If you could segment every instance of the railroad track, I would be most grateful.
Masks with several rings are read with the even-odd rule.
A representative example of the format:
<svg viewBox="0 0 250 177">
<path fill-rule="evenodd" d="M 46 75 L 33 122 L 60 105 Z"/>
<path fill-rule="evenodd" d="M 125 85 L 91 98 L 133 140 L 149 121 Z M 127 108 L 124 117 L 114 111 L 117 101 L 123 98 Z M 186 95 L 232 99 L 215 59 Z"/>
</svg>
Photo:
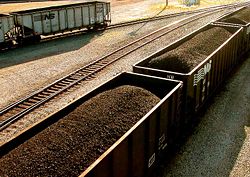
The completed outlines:
<svg viewBox="0 0 250 177">
<path fill-rule="evenodd" d="M 190 15 L 202 12 L 204 12 L 212 10 L 221 9 L 227 7 L 227 8 L 232 7 L 232 8 L 235 7 L 249 5 L 248 1 L 244 3 L 240 3 L 242 4 L 237 3 L 226 5 L 222 5 L 205 8 L 195 10 L 191 11 L 182 12 L 164 15 L 160 15 L 156 14 L 155 16 L 142 19 L 133 20 L 131 21 L 114 24 L 110 25 L 106 28 L 102 29 L 96 29 L 96 31 L 110 30 L 111 29 L 123 27 L 144 23 L 171 18 L 177 17 L 185 15 Z M 44 42 L 52 40 L 59 38 L 77 35 L 78 34 L 86 34 L 90 31 L 89 30 L 79 29 L 81 30 L 77 30 L 70 32 L 68 32 L 61 34 L 60 33 L 52 36 L 44 36 L 41 42 Z"/>
<path fill-rule="evenodd" d="M 170 14 L 164 15 L 155 15 L 155 16 L 142 19 L 133 20 L 131 21 L 114 24 L 112 24 L 104 28 L 92 30 L 92 31 L 100 31 L 109 30 L 117 28 L 123 27 L 144 23 L 160 20 L 177 17 L 185 15 L 189 15 L 197 13 L 202 12 L 209 10 L 210 8 L 204 8 L 206 9 L 200 9 L 192 11 L 183 12 Z M 72 36 L 80 34 L 86 34 L 91 31 L 91 30 L 81 29 L 70 32 L 66 32 L 61 34 L 59 33 L 55 35 L 44 36 L 41 41 L 42 42 L 44 42 L 52 40 L 59 38 L 65 37 Z M 212 7 L 211 9 L 213 9 L 216 7 Z"/>
<path fill-rule="evenodd" d="M 244 3 L 235 3 L 227 5 L 221 5 L 205 8 L 195 10 L 191 11 L 182 12 L 164 15 L 162 15 L 156 14 L 155 16 L 142 19 L 134 20 L 126 22 L 119 23 L 110 25 L 109 26 L 105 28 L 92 30 L 93 31 L 99 31 L 108 30 L 116 28 L 123 27 L 144 23 L 171 18 L 177 17 L 185 15 L 190 15 L 202 12 L 219 9 L 231 7 L 235 7 L 247 5 L 250 3 L 246 2 Z M 41 42 L 45 42 L 60 38 L 83 34 L 86 34 L 90 32 L 90 30 L 82 29 L 78 29 L 80 30 L 75 30 L 62 33 L 59 33 L 54 35 L 42 36 L 42 39 L 39 41 Z M 19 45 L 15 45 L 9 48 L 3 49 L 1 50 L 5 50 L 17 48 L 19 47 Z"/>
<path fill-rule="evenodd" d="M 209 15 L 213 13 L 221 10 L 221 8 L 217 8 L 209 11 L 201 12 L 186 18 L 173 23 L 155 31 L 132 42 L 116 50 L 77 70 L 45 87 L 30 95 L 14 103 L 9 105 L 1 110 L 0 111 L 0 129 L 1 131 L 28 113 L 49 101 L 59 94 L 62 94 L 66 91 L 82 82 L 87 81 L 95 77 L 95 75 L 106 67 L 134 51 L 159 38 L 169 33 L 174 30 L 194 21 Z"/>
<path fill-rule="evenodd" d="M 42 42 L 46 42 L 57 39 L 72 36 L 84 34 L 87 34 L 92 31 L 94 32 L 97 31 L 110 30 L 116 28 L 123 27 L 144 23 L 160 20 L 177 17 L 185 15 L 189 15 L 201 12 L 203 12 L 218 8 L 219 7 L 225 7 L 224 5 L 222 6 L 217 6 L 190 11 L 175 13 L 171 14 L 163 15 L 156 14 L 155 16 L 142 19 L 133 20 L 131 21 L 114 24 L 110 25 L 105 28 L 88 30 L 86 29 L 78 29 L 71 31 L 67 31 L 63 33 L 59 33 L 52 35 L 44 35 L 40 36 L 43 38 L 38 42 L 44 43 Z M 17 48 L 21 45 L 14 45 L 10 47 L 2 49 L 0 50 L 7 50 Z M 236 6 L 238 4 L 232 4 L 232 6 Z M 26 43 L 26 45 L 28 44 L 30 43 Z"/>
</svg>

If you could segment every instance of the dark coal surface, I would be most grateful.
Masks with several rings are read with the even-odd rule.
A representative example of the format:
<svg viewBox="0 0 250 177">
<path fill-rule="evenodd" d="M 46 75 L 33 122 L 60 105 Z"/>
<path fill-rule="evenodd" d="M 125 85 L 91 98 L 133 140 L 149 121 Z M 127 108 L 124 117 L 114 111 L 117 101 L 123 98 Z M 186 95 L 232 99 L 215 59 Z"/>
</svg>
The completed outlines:
<svg viewBox="0 0 250 177">
<path fill-rule="evenodd" d="M 116 88 L 99 94 L 81 105 L 69 114 L 13 150 L 1 158 L 0 163 L 0 176 L 16 176 L 20 177 L 41 176 L 70 176 L 68 177 L 78 176 L 106 150 L 128 130 L 154 106 L 161 100 L 150 92 L 141 88 L 127 85 L 128 86 L 121 86 Z"/>
<path fill-rule="evenodd" d="M 230 17 L 222 20 L 222 21 L 230 23 L 242 24 L 244 25 L 250 23 L 250 7 L 246 8 L 245 9 L 240 11 L 234 15 L 233 15 Z"/>
<path fill-rule="evenodd" d="M 230 32 L 223 28 L 219 27 L 214 27 L 209 29 L 198 34 L 191 39 L 185 42 L 176 48 L 157 57 L 153 59 L 147 63 L 147 66 L 152 68 L 171 71 L 183 73 L 187 73 L 189 72 L 205 59 L 230 37 L 232 35 Z"/>
</svg>

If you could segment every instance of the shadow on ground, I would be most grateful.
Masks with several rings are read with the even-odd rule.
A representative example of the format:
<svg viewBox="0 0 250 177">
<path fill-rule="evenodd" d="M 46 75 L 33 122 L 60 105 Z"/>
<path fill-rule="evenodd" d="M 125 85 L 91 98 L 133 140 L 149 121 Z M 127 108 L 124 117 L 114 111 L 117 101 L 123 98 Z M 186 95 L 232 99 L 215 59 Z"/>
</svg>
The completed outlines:
<svg viewBox="0 0 250 177">
<path fill-rule="evenodd" d="M 72 51 L 77 50 L 83 47 L 89 43 L 94 38 L 102 35 L 103 31 L 90 31 L 92 32 L 84 33 L 76 33 L 72 35 L 68 36 L 64 36 L 60 38 L 54 39 L 48 41 L 40 42 L 42 43 L 31 44 L 13 49 L 2 51 L 0 51 L 0 69 L 3 68 L 8 67 L 19 64 L 36 60 L 46 57 L 48 57 Z"/>
</svg>

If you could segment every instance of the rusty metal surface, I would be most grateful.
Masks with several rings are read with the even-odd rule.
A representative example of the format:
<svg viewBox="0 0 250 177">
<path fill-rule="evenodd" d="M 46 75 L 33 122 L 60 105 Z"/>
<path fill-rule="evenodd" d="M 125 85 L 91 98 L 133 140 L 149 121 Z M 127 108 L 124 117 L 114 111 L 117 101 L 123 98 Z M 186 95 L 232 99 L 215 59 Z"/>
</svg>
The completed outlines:
<svg viewBox="0 0 250 177">
<path fill-rule="evenodd" d="M 183 43 L 187 41 L 197 34 L 213 26 L 220 26 L 218 25 L 207 25 L 190 34 L 164 48 L 150 56 L 140 61 L 133 66 L 133 71 L 139 73 L 157 76 L 171 79 L 180 80 L 184 82 L 183 89 L 183 99 L 185 123 L 190 123 L 195 115 L 206 103 L 225 79 L 229 73 L 237 64 L 241 55 L 242 39 L 243 28 L 241 27 L 224 26 L 223 28 L 231 29 L 235 31 L 233 35 L 203 61 L 192 70 L 188 73 L 179 73 L 171 71 L 160 70 L 151 68 L 145 66 L 146 63 L 152 59 L 177 47 Z"/>
<path fill-rule="evenodd" d="M 117 141 L 80 175 L 81 177 L 86 176 L 105 177 L 120 176 L 129 177 L 136 176 L 140 177 L 149 176 L 153 170 L 158 160 L 161 153 L 166 150 L 168 145 L 172 143 L 176 137 L 171 135 L 175 135 L 176 127 L 180 124 L 176 121 L 181 121 L 180 112 L 180 96 L 182 92 L 182 82 L 138 74 L 132 73 L 123 73 L 103 84 L 79 99 L 63 108 L 59 111 L 45 118 L 35 125 L 31 126 L 9 141 L 0 147 L 0 155 L 2 156 L 18 146 L 60 119 L 72 111 L 76 107 L 101 92 L 118 86 L 127 84 L 141 87 L 150 91 L 162 100 L 153 108 Z M 169 92 L 169 87 L 171 88 Z"/>
</svg>

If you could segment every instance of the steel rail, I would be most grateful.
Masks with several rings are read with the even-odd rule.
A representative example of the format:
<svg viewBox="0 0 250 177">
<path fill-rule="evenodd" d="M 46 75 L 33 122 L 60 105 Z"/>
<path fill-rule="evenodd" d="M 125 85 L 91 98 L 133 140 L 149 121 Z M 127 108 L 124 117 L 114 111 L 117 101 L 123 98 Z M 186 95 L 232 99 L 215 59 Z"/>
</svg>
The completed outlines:
<svg viewBox="0 0 250 177">
<path fill-rule="evenodd" d="M 86 81 L 94 77 L 94 75 L 116 61 L 136 50 L 149 43 L 165 35 L 178 28 L 201 18 L 217 11 L 222 10 L 220 9 L 213 10 L 202 12 L 178 21 L 164 27 L 155 31 L 132 42 L 126 45 L 87 65 L 54 82 L 53 83 L 18 101 L 6 107 L 0 111 L 0 120 L 1 118 L 0 127 L 0 131 L 7 127 L 20 118 L 31 111 L 40 106 L 54 97 L 62 93 L 77 84 L 83 81 Z"/>
<path fill-rule="evenodd" d="M 202 12 L 216 8 L 218 7 L 208 7 L 210 8 L 197 9 L 197 10 L 182 12 L 169 14 L 163 15 L 158 15 L 141 19 L 132 20 L 130 21 L 113 24 L 110 25 L 104 28 L 96 29 L 93 30 L 92 31 L 101 31 L 124 27 L 138 24 L 150 22 L 160 20 L 177 17 L 185 15 L 189 15 L 197 13 Z M 40 42 L 44 42 L 64 37 L 73 36 L 79 34 L 86 34 L 92 30 L 89 30 L 87 30 L 83 28 L 84 29 L 75 30 L 62 33 L 60 33 L 53 35 L 44 35 Z"/>
<path fill-rule="evenodd" d="M 198 9 L 191 11 L 182 12 L 169 14 L 163 15 L 155 15 L 155 16 L 142 19 L 133 20 L 131 21 L 118 23 L 116 24 L 112 24 L 105 28 L 99 29 L 94 30 L 96 31 L 110 30 L 113 29 L 123 27 L 144 23 L 171 18 L 178 17 L 184 15 L 189 15 L 201 12 L 209 11 L 209 10 L 221 8 L 228 8 L 233 7 L 244 6 L 249 5 L 249 2 L 245 2 L 243 3 L 234 3 L 226 5 L 220 5 L 204 8 Z M 51 36 L 52 35 L 44 36 L 44 38 L 40 41 L 43 42 L 49 41 L 51 40 L 60 38 L 64 37 L 73 36 L 79 34 L 86 34 L 90 31 L 89 30 L 81 29 L 80 30 L 76 30 L 71 32 L 59 33 L 55 35 Z"/>
<path fill-rule="evenodd" d="M 112 29 L 114 28 L 127 26 L 136 24 L 148 22 L 152 21 L 163 20 L 161 19 L 176 17 L 184 15 L 188 15 L 201 12 L 208 11 L 214 9 L 222 8 L 227 7 L 227 8 L 231 7 L 235 7 L 249 5 L 249 2 L 245 2 L 240 4 L 239 3 L 235 3 L 226 5 L 220 5 L 209 7 L 198 9 L 190 11 L 174 13 L 170 14 L 155 16 L 142 19 L 134 20 L 127 22 L 123 22 L 115 24 L 113 24 L 107 27 L 107 29 Z"/>
<path fill-rule="evenodd" d="M 152 17 L 148 17 L 143 19 L 139 19 L 126 22 L 116 23 L 118 24 L 112 24 L 106 27 L 107 28 L 103 28 L 92 30 L 93 31 L 99 31 L 110 30 L 116 28 L 124 27 L 138 24 L 143 23 L 145 23 L 160 20 L 177 17 L 184 15 L 189 15 L 197 13 L 202 12 L 208 11 L 213 9 L 224 8 L 232 7 L 245 6 L 249 5 L 249 2 L 245 2 L 241 3 L 235 3 L 224 5 L 217 5 L 215 6 L 198 9 L 191 11 L 182 12 L 169 14 L 163 15 L 156 15 Z M 61 33 L 60 32 L 56 34 L 50 35 L 41 35 L 43 36 L 41 40 L 39 42 L 43 43 L 44 42 L 50 41 L 56 39 L 72 36 L 76 35 L 85 34 L 89 33 L 90 31 L 83 28 L 81 29 L 76 29 L 72 31 L 68 31 Z M 1 48 L 0 50 L 7 50 L 16 48 L 21 47 L 18 45 L 13 45 L 13 46 L 6 48 Z"/>
<path fill-rule="evenodd" d="M 66 31 L 62 33 L 59 33 L 61 32 L 51 35 L 52 34 L 46 35 L 42 35 L 41 34 L 42 38 L 39 42 L 41 43 L 46 42 L 57 39 L 72 36 L 86 34 L 92 31 L 94 32 L 97 31 L 111 30 L 112 29 L 123 27 L 144 23 L 160 20 L 177 17 L 184 15 L 189 15 L 210 10 L 220 7 L 225 7 L 225 5 L 221 5 L 223 6 L 216 6 L 205 8 L 195 10 L 191 11 L 182 12 L 169 14 L 163 15 L 155 15 L 155 16 L 142 19 L 133 20 L 131 21 L 112 24 L 104 28 L 89 30 L 88 30 L 84 28 L 80 29 L 76 29 L 72 31 Z M 1 48 L 0 50 L 7 50 L 16 48 L 20 47 L 20 45 L 13 45 L 8 48 Z M 234 5 L 236 4 L 232 4 L 232 6 Z M 21 46 L 23 45 L 25 44 L 22 44 Z"/>
</svg>

